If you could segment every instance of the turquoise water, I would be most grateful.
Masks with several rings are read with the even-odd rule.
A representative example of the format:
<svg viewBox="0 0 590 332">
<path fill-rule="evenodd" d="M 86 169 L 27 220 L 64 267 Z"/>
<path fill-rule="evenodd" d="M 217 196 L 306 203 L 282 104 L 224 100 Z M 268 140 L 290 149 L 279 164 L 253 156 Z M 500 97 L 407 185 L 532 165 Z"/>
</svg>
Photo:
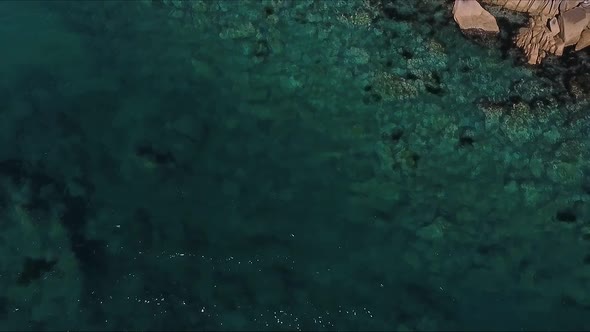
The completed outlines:
<svg viewBox="0 0 590 332">
<path fill-rule="evenodd" d="M 0 3 L 0 126 L 0 319 L 0 330 L 575 330 L 590 329 L 590 250 L 588 137 L 590 81 L 586 53 L 568 54 L 539 68 L 524 67 L 516 49 L 466 40 L 451 21 L 447 2 L 212 1 L 25 1 Z"/>
</svg>

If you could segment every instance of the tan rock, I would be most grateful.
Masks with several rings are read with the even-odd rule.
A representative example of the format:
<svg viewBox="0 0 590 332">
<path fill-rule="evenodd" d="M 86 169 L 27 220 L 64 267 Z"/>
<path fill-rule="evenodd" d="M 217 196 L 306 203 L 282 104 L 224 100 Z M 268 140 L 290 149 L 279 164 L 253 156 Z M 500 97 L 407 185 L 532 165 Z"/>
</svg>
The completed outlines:
<svg viewBox="0 0 590 332">
<path fill-rule="evenodd" d="M 499 33 L 499 28 L 495 18 L 487 11 L 475 0 L 456 0 L 453 9 L 454 20 L 458 23 L 461 30 L 466 30 L 477 29 L 492 33 Z"/>
<path fill-rule="evenodd" d="M 539 64 L 544 58 L 550 54 L 561 56 L 566 46 L 575 45 L 575 52 L 590 46 L 590 0 L 455 0 L 453 10 L 454 18 L 464 33 L 469 34 L 476 32 L 498 33 L 499 29 L 494 17 L 481 6 L 478 2 L 499 6 L 505 9 L 529 14 L 529 26 L 520 29 L 516 37 L 516 45 L 522 49 L 530 64 Z"/>
<path fill-rule="evenodd" d="M 561 55 L 563 51 L 563 42 L 556 32 L 558 30 L 555 26 L 551 27 L 551 23 L 547 26 L 543 17 L 530 18 L 528 27 L 521 28 L 516 38 L 516 45 L 523 50 L 528 60 L 528 64 L 538 64 L 549 54 Z"/>
<path fill-rule="evenodd" d="M 588 46 L 590 46 L 590 28 L 586 29 L 587 30 L 582 31 L 581 36 L 578 42 L 575 47 L 575 51 L 578 51 Z"/>
<path fill-rule="evenodd" d="M 560 14 L 558 17 L 559 24 L 561 28 L 560 35 L 566 46 L 573 45 L 577 43 L 581 36 L 581 32 L 585 29 L 590 22 L 590 16 L 585 9 L 578 7 L 565 12 Z"/>
</svg>

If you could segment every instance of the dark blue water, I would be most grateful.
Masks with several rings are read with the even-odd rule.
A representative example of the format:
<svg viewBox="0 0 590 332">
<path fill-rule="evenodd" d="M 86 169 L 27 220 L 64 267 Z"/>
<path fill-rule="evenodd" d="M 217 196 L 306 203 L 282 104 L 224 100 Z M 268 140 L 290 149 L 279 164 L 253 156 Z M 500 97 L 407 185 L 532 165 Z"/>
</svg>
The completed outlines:
<svg viewBox="0 0 590 332">
<path fill-rule="evenodd" d="M 7 1 L 0 3 L 0 256 L 0 329 L 5 330 L 550 330 L 590 330 L 590 246 L 587 117 L 590 78 L 581 68 L 576 75 L 557 65 L 539 70 L 519 65 L 515 49 L 506 54 L 495 44 L 481 45 L 465 39 L 449 19 L 448 4 L 357 2 L 246 2 L 213 0 L 188 2 L 160 1 Z M 564 92 L 546 74 L 563 75 L 580 95 Z M 583 54 L 568 60 L 584 64 Z"/>
</svg>

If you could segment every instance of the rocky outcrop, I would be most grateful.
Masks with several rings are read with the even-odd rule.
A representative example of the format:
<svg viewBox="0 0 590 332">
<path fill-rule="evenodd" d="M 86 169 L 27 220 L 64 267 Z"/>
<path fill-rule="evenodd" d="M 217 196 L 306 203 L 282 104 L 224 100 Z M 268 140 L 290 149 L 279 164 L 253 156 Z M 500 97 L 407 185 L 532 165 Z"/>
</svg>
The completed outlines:
<svg viewBox="0 0 590 332">
<path fill-rule="evenodd" d="M 453 11 L 455 20 L 463 31 L 477 30 L 496 34 L 499 30 L 493 16 L 482 7 L 479 3 L 498 6 L 508 10 L 526 13 L 530 15 L 528 26 L 521 28 L 516 38 L 516 45 L 523 50 L 530 64 L 539 64 L 548 54 L 562 55 L 565 47 L 572 46 L 578 51 L 590 45 L 590 0 L 455 0 Z"/>
</svg>

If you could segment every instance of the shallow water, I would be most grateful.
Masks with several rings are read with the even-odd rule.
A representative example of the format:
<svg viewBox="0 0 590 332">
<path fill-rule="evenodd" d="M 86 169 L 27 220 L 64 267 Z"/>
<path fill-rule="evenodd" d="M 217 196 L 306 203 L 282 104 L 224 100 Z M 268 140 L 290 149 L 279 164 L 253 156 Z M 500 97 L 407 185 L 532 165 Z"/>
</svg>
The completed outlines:
<svg viewBox="0 0 590 332">
<path fill-rule="evenodd" d="M 506 116 L 497 129 L 476 104 L 482 98 L 499 101 L 515 96 L 530 102 L 532 90 L 514 88 L 517 81 L 543 82 L 538 76 L 503 59 L 499 54 L 463 40 L 449 23 L 436 33 L 423 25 L 400 23 L 360 29 L 338 27 L 347 17 L 336 4 L 296 2 L 271 7 L 271 3 L 197 2 L 189 9 L 167 1 L 0 2 L 0 42 L 4 45 L 0 65 L 0 136 L 1 267 L 0 329 L 289 330 L 577 330 L 590 328 L 590 269 L 587 208 L 585 119 L 550 137 L 538 118 Z M 434 59 L 435 50 L 437 38 L 448 50 Z M 328 22 L 335 28 L 315 28 L 315 22 Z M 423 87 L 439 80 L 445 88 Z M 554 107 L 587 107 L 581 102 Z M 397 29 L 397 37 L 378 35 Z M 383 53 L 392 63 L 375 59 Z"/>
</svg>

